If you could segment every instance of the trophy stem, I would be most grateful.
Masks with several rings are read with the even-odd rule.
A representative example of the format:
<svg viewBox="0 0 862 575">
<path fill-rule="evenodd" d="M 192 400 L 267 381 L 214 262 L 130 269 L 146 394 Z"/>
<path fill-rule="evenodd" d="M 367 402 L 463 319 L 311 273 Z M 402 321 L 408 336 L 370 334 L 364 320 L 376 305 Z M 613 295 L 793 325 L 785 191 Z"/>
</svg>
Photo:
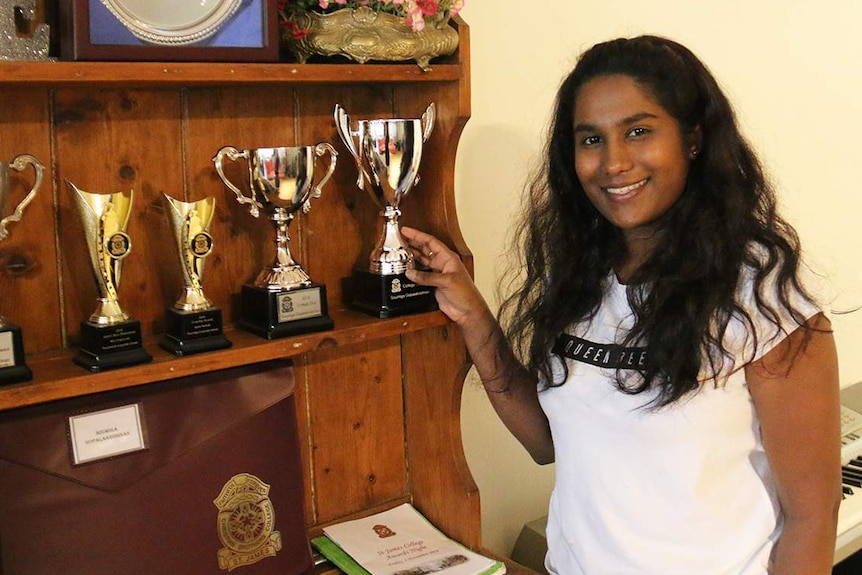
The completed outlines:
<svg viewBox="0 0 862 575">
<path fill-rule="evenodd" d="M 209 309 L 213 306 L 212 301 L 207 298 L 203 292 L 202 286 L 188 286 L 184 288 L 182 293 L 172 308 L 181 311 L 194 312 Z"/>
<path fill-rule="evenodd" d="M 288 227 L 293 218 L 293 213 L 281 208 L 275 208 L 272 217 L 276 230 L 276 256 L 270 268 L 262 270 L 256 280 L 254 285 L 271 291 L 289 290 L 307 286 L 312 283 L 309 276 L 304 270 L 293 258 L 290 253 Z"/>
<path fill-rule="evenodd" d="M 121 308 L 116 299 L 101 297 L 97 299 L 97 308 L 91 315 L 88 320 L 91 323 L 97 325 L 112 325 L 128 321 L 131 318 Z"/>
<path fill-rule="evenodd" d="M 376 247 L 371 254 L 369 268 L 371 272 L 380 275 L 391 275 L 400 274 L 413 267 L 413 258 L 400 232 L 398 220 L 401 214 L 400 210 L 388 204 L 381 214 L 386 220 L 385 226 Z"/>
</svg>

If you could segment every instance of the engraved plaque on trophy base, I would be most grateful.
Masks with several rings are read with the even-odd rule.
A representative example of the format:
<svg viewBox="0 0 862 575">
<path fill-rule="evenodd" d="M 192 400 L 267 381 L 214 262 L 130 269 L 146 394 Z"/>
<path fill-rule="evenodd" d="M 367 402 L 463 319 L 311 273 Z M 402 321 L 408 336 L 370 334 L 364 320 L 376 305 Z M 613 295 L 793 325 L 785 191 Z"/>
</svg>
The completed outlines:
<svg viewBox="0 0 862 575">
<path fill-rule="evenodd" d="M 222 311 L 216 307 L 211 309 L 193 312 L 169 309 L 167 317 L 167 331 L 160 343 L 160 347 L 178 356 L 188 355 L 208 351 L 228 348 L 233 344 L 223 334 Z"/>
<path fill-rule="evenodd" d="M 149 362 L 153 359 L 142 347 L 142 341 L 140 323 L 137 319 L 105 326 L 91 323 L 86 321 L 81 323 L 81 345 L 73 360 L 77 365 L 95 372 Z"/>
<path fill-rule="evenodd" d="M 0 385 L 29 381 L 32 377 L 32 372 L 25 362 L 22 333 L 19 327 L 11 324 L 5 324 L 0 330 Z"/>
<path fill-rule="evenodd" d="M 403 274 L 379 275 L 363 270 L 355 270 L 351 278 L 354 297 L 350 303 L 351 307 L 380 318 L 387 318 L 402 315 L 437 310 L 437 305 L 433 289 L 427 286 L 422 286 L 411 281 Z"/>
<path fill-rule="evenodd" d="M 328 311 L 325 285 L 313 283 L 309 286 L 295 289 L 272 292 L 266 289 L 250 285 L 242 286 L 242 317 L 239 322 L 240 327 L 267 339 L 274 339 L 286 336 L 332 329 L 334 324 L 332 319 L 327 315 Z"/>
</svg>

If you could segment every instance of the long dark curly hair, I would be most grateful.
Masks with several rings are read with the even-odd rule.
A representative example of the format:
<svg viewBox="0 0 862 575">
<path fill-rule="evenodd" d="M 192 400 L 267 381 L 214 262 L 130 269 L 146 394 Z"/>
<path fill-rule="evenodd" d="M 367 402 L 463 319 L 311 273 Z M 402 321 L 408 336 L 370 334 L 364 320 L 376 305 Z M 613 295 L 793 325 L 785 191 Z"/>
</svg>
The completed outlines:
<svg viewBox="0 0 862 575">
<path fill-rule="evenodd" d="M 789 300 L 794 290 L 812 301 L 798 277 L 800 245 L 796 231 L 776 213 L 775 193 L 764 175 L 761 164 L 739 130 L 732 107 L 710 72 L 690 50 L 668 38 L 643 36 L 600 43 L 584 53 L 559 88 L 543 162 L 530 182 L 525 211 L 515 233 L 516 265 L 522 272 L 517 289 L 503 302 L 500 312 L 510 342 L 526 366 L 549 386 L 562 385 L 567 374 L 553 373 L 549 351 L 557 337 L 574 323 L 588 321 L 596 314 L 613 267 L 627 255 L 621 231 L 606 220 L 589 201 L 575 173 L 574 107 L 580 88 L 594 78 L 618 74 L 633 78 L 678 122 L 683 134 L 699 128 L 703 138 L 696 161 L 692 161 L 684 193 L 661 220 L 661 244 L 639 268 L 626 289 L 634 314 L 634 327 L 623 344 L 646 346 L 649 361 L 634 384 L 618 374 L 616 385 L 627 394 L 657 390 L 651 404 L 658 407 L 670 404 L 701 387 L 704 367 L 709 377 L 716 376 L 724 359 L 733 359 L 721 341 L 733 316 L 752 326 L 751 319 L 735 296 L 742 266 L 751 266 L 755 276 L 755 300 L 761 312 L 779 328 L 779 312 L 766 301 L 777 301 L 801 326 L 805 319 Z M 766 290 L 777 288 L 777 297 L 765 298 Z M 772 273 L 774 281 L 768 289 L 765 278 Z"/>
</svg>

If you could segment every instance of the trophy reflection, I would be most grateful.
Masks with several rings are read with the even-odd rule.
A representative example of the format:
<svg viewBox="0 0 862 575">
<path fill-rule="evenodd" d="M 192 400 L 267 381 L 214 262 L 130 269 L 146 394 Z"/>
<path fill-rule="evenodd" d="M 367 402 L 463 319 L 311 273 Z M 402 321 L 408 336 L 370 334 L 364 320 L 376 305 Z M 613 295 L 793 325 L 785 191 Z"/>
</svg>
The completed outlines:
<svg viewBox="0 0 862 575">
<path fill-rule="evenodd" d="M 355 160 L 358 171 L 357 187 L 367 191 L 377 204 L 385 221 L 376 246 L 370 255 L 367 269 L 355 270 L 351 279 L 354 293 L 351 306 L 381 318 L 436 309 L 436 303 L 432 289 L 414 283 L 407 279 L 405 272 L 415 266 L 414 258 L 399 230 L 400 203 L 418 181 L 423 146 L 432 132 L 435 118 L 435 104 L 431 102 L 420 119 L 379 119 L 359 121 L 357 130 L 351 130 L 349 115 L 341 105 L 336 105 L 334 115 L 336 126 L 340 136 Z"/>
<path fill-rule="evenodd" d="M 26 154 L 21 154 L 9 162 L 0 162 L 0 242 L 9 236 L 8 226 L 14 222 L 20 222 L 24 210 L 34 197 L 43 179 L 44 168 L 33 156 Z M 0 385 L 32 380 L 32 371 L 26 364 L 22 332 L 19 326 L 7 322 L 0 314 Z M 11 186 L 9 180 L 9 170 L 22 171 L 29 165 L 33 167 L 35 174 L 34 183 L 23 199 L 9 215 L 4 217 L 6 205 L 11 195 Z"/>
<path fill-rule="evenodd" d="M 241 151 L 226 145 L 213 158 L 218 175 L 227 187 L 234 192 L 239 203 L 248 205 L 250 213 L 256 218 L 262 209 L 274 223 L 276 254 L 271 265 L 260 272 L 253 284 L 242 286 L 240 327 L 269 339 L 290 335 L 332 329 L 333 322 L 328 313 L 325 285 L 313 282 L 300 264 L 290 254 L 288 228 L 297 211 L 308 212 L 312 198 L 320 198 L 322 186 L 329 180 L 336 166 L 337 153 L 329 143 L 319 143 L 314 146 L 263 148 Z M 224 173 L 224 158 L 233 161 L 244 159 L 248 168 L 251 197 L 245 195 Z M 316 185 L 314 182 L 315 161 L 326 153 L 330 156 L 329 166 Z"/>
<path fill-rule="evenodd" d="M 183 202 L 165 194 L 167 219 L 174 239 L 181 266 L 184 287 L 178 299 L 168 311 L 166 334 L 160 342 L 162 348 L 178 356 L 231 347 L 232 343 L 223 335 L 222 313 L 203 293 L 202 281 L 205 258 L 212 252 L 213 240 L 209 230 L 215 207 L 215 197 L 210 197 L 194 202 Z"/>
<path fill-rule="evenodd" d="M 72 361 L 94 372 L 125 366 L 148 362 L 153 358 L 142 348 L 142 341 L 140 321 L 132 319 L 120 306 L 117 295 L 121 274 L 122 262 L 131 250 L 131 240 L 126 231 L 133 201 L 133 191 L 102 194 L 83 191 L 67 180 L 67 184 L 74 195 L 75 204 L 82 223 L 87 247 L 98 293 L 97 308 L 86 321 L 81 322 L 81 346 Z"/>
</svg>

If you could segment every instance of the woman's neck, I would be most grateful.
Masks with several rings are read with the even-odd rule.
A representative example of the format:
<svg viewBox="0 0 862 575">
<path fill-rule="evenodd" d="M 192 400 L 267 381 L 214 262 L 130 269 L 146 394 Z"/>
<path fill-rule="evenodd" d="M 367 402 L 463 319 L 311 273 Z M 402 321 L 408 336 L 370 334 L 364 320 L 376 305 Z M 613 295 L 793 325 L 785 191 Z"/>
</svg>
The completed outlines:
<svg viewBox="0 0 862 575">
<path fill-rule="evenodd" d="M 621 260 L 615 267 L 615 271 L 618 279 L 622 284 L 630 283 L 640 269 L 649 259 L 659 244 L 659 232 L 653 231 L 649 235 L 637 234 L 633 233 L 627 234 L 624 232 L 626 251 Z"/>
</svg>

